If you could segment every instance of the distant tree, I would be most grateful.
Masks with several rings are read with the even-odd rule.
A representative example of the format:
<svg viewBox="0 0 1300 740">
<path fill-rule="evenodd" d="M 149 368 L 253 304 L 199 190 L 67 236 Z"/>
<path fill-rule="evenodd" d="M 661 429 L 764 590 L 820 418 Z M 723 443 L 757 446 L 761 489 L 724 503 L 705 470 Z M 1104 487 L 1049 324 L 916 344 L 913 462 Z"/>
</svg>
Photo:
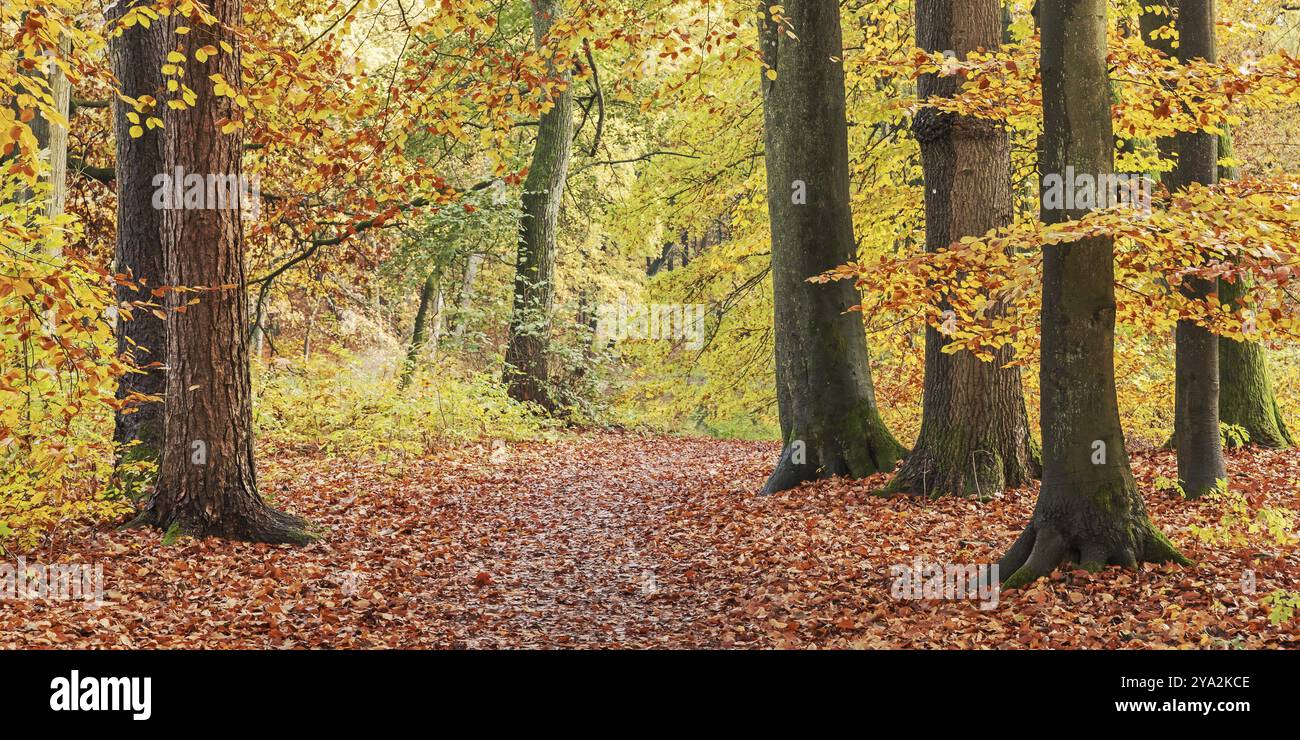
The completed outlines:
<svg viewBox="0 0 1300 740">
<path fill-rule="evenodd" d="M 1192 319 L 1180 319 L 1176 326 L 1175 441 L 1179 482 L 1186 497 L 1195 498 L 1215 490 L 1219 481 L 1227 478 L 1219 425 L 1219 379 L 1218 340 L 1212 332 Z M 1170 181 L 1170 191 L 1176 191 L 1194 184 L 1214 185 L 1217 181 L 1218 135 L 1207 131 L 1186 131 L 1176 135 L 1177 162 Z M 1197 59 L 1213 62 L 1217 60 L 1214 27 L 1214 0 L 1180 0 L 1176 25 L 1179 38 L 1177 54 L 1180 61 L 1187 62 Z M 1217 292 L 1217 280 L 1188 276 L 1180 288 L 1189 299 L 1204 300 Z"/>
</svg>

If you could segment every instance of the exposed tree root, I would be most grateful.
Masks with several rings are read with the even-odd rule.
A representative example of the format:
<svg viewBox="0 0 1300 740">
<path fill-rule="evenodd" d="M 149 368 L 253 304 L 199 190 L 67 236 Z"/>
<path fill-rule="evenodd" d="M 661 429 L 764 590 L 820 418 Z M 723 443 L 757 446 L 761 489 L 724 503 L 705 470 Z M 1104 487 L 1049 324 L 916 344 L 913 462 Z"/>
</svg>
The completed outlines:
<svg viewBox="0 0 1300 740">
<path fill-rule="evenodd" d="M 184 535 L 200 538 L 213 536 L 231 540 L 277 544 L 305 545 L 320 537 L 320 533 L 314 530 L 310 522 L 300 517 L 259 504 L 235 515 L 228 513 L 215 521 L 206 515 L 174 511 L 165 514 L 156 504 L 152 503 L 122 527 L 129 528 L 152 526 L 167 531 L 175 530 Z"/>
<path fill-rule="evenodd" d="M 760 493 L 766 495 L 790 489 L 808 481 L 839 476 L 861 478 L 880 472 L 890 472 L 900 459 L 904 459 L 908 453 L 882 426 L 877 428 L 867 425 L 862 428 L 863 434 L 852 435 L 846 440 L 829 440 L 819 448 L 787 444 L 783 449 L 776 466 Z"/>
<path fill-rule="evenodd" d="M 999 573 L 1010 573 L 1002 582 L 1002 589 L 1016 589 L 1048 575 L 1060 565 L 1069 563 L 1078 564 L 1082 569 L 1095 571 L 1109 565 L 1117 565 L 1127 568 L 1137 568 L 1139 562 L 1191 564 L 1158 529 L 1148 522 L 1144 527 L 1139 527 L 1127 541 L 1105 543 L 1102 539 L 1067 535 L 1056 526 L 1031 523 L 1024 531 L 999 562 Z"/>
</svg>

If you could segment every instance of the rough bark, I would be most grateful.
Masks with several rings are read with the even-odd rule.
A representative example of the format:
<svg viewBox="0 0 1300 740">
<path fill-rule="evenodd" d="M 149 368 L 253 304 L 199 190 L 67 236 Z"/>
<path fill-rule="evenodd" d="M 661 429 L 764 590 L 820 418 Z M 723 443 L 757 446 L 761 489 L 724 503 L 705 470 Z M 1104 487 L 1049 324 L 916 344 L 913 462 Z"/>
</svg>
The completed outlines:
<svg viewBox="0 0 1300 740">
<path fill-rule="evenodd" d="M 1175 423 L 1174 442 L 1177 452 L 1179 482 L 1185 496 L 1195 498 L 1213 491 L 1226 476 L 1219 425 L 1219 388 L 1218 339 L 1210 330 L 1193 320 L 1184 319 L 1177 322 L 1175 359 Z M 1176 139 L 1178 160 L 1170 182 L 1171 192 L 1183 189 L 1193 184 L 1211 185 L 1217 182 L 1218 136 L 1205 131 L 1178 132 Z M 1177 22 L 1179 35 L 1178 58 L 1185 62 L 1200 58 L 1212 62 L 1216 60 L 1214 21 L 1215 0 L 1180 0 Z M 1217 281 L 1190 277 L 1179 288 L 1188 299 L 1205 300 L 1217 291 Z"/>
<path fill-rule="evenodd" d="M 164 208 L 161 228 L 166 280 L 170 286 L 205 287 L 199 294 L 172 291 L 167 294 L 165 435 L 157 486 L 138 522 L 195 536 L 214 536 L 253 541 L 304 543 L 312 539 L 303 519 L 268 508 L 258 493 L 253 452 L 246 282 L 240 201 L 237 197 L 223 207 Z M 221 74 L 229 85 L 240 81 L 239 41 L 229 29 L 240 27 L 240 0 L 210 0 L 209 7 L 218 24 L 210 25 L 173 14 L 167 21 L 167 39 L 181 23 L 192 28 L 182 43 L 189 49 L 226 42 L 234 47 L 234 53 L 221 53 L 200 64 L 191 54 L 179 65 L 198 98 L 187 110 L 166 110 L 164 137 L 164 171 L 219 176 L 241 176 L 242 134 L 222 135 L 219 122 L 239 115 L 233 100 L 215 94 L 210 75 Z M 197 304 L 184 305 L 195 294 L 200 300 Z"/>
<path fill-rule="evenodd" d="M 113 101 L 116 148 L 115 177 L 118 201 L 115 272 L 131 275 L 137 287 L 118 285 L 115 298 L 120 303 L 157 301 L 151 292 L 165 283 L 161 237 L 161 211 L 153 207 L 154 177 L 163 171 L 162 133 L 158 129 L 146 127 L 142 136 L 133 139 L 128 132 L 132 125 L 126 115 L 135 109 L 114 95 Z M 143 368 L 152 363 L 162 363 L 165 350 L 165 323 L 148 309 L 135 309 L 130 319 L 120 314 L 115 328 L 118 354 L 131 360 L 140 370 L 121 377 L 116 395 L 119 400 L 140 399 L 115 414 L 114 443 L 139 442 L 130 452 L 132 458 L 157 460 L 163 433 L 163 407 L 160 401 L 165 390 L 165 373 L 161 367 Z M 146 28 L 138 23 L 110 41 L 113 68 L 122 94 L 134 98 L 146 95 L 161 97 L 162 83 L 160 68 L 165 51 L 160 23 Z M 108 17 L 116 18 L 144 0 L 113 5 Z M 162 113 L 150 110 L 142 115 Z"/>
<path fill-rule="evenodd" d="M 1041 472 L 1029 430 L 1019 368 L 1005 367 L 1013 358 L 1013 348 L 1003 346 L 991 362 L 983 362 L 971 352 L 942 353 L 947 340 L 937 329 L 927 326 L 922 428 L 914 448 L 891 483 L 890 489 L 928 495 L 981 495 L 1026 484 Z M 941 113 L 926 107 L 914 120 L 913 129 L 921 148 L 925 185 L 926 249 L 934 253 L 963 236 L 978 235 L 1010 223 L 1012 215 L 1009 135 L 997 122 Z M 917 46 L 932 52 L 952 51 L 960 58 L 977 49 L 993 49 L 999 46 L 1003 19 L 998 0 L 918 0 L 916 8 Z M 961 77 L 927 74 L 919 79 L 918 98 L 949 97 L 959 89 Z"/>
<path fill-rule="evenodd" d="M 554 295 L 554 278 L 558 217 L 571 161 L 574 96 L 569 74 L 552 63 L 551 71 L 566 87 L 554 95 L 552 108 L 542 115 L 528 175 L 524 183 L 510 334 L 506 355 L 505 381 L 510 396 L 517 400 L 534 402 L 549 410 L 554 410 L 554 402 L 549 393 L 549 341 Z M 563 0 L 533 0 L 533 24 L 536 43 L 540 49 L 555 19 L 563 13 Z"/>
<path fill-rule="evenodd" d="M 849 203 L 848 148 L 839 4 L 833 0 L 797 0 L 784 4 L 784 14 L 794 26 L 797 39 L 780 32 L 767 14 L 766 4 L 760 10 L 762 53 L 777 78 L 763 80 L 768 201 L 772 238 L 776 382 L 784 449 L 763 492 L 783 491 L 809 479 L 839 475 L 858 477 L 892 469 L 905 451 L 883 424 L 876 405 L 861 314 L 848 310 L 861 302 L 856 290 L 847 280 L 821 285 L 808 283 L 806 279 L 857 257 Z"/>
<path fill-rule="evenodd" d="M 1030 524 L 998 563 L 1007 588 L 1016 588 L 1047 574 L 1064 561 L 1092 569 L 1112 564 L 1135 567 L 1139 561 L 1186 561 L 1150 521 L 1129 466 L 1118 411 L 1113 360 L 1115 311 L 1113 244 L 1107 237 L 1045 247 L 1042 304 L 1042 406 L 1043 482 Z M 1039 5 L 1041 31 L 1044 129 L 1040 175 L 1065 174 L 1067 165 L 1079 173 L 1107 174 L 1113 171 L 1113 142 L 1106 63 L 1106 0 L 1043 0 Z M 1081 216 L 1082 212 L 1043 208 L 1042 219 L 1050 224 Z"/>
<path fill-rule="evenodd" d="M 1245 429 L 1249 444 L 1278 449 L 1294 446 L 1294 440 L 1285 423 L 1276 399 L 1264 350 L 1257 342 L 1236 340 L 1222 335 L 1218 340 L 1220 383 L 1219 406 L 1220 422 Z M 1220 281 L 1219 294 L 1221 301 L 1233 311 L 1249 306 L 1251 285 L 1239 279 L 1232 282 Z M 1219 139 L 1220 159 L 1232 156 L 1231 134 L 1225 132 Z M 1237 174 L 1235 167 L 1220 165 L 1219 180 L 1235 179 Z"/>
</svg>

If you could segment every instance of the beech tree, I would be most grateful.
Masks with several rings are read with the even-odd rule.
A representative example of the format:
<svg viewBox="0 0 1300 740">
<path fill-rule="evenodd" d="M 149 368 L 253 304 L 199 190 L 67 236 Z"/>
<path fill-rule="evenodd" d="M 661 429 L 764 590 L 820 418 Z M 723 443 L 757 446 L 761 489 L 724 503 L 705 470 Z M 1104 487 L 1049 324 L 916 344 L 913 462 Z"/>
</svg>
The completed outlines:
<svg viewBox="0 0 1300 740">
<path fill-rule="evenodd" d="M 1295 442 L 1284 420 L 1276 396 L 1264 349 L 1257 341 L 1240 341 L 1232 337 L 1219 336 L 1218 344 L 1220 388 L 1219 393 L 1219 420 L 1224 424 L 1240 427 L 1246 432 L 1249 444 L 1278 449 L 1293 446 Z M 1236 280 L 1221 280 L 1218 286 L 1220 300 L 1233 311 L 1251 305 L 1251 281 L 1243 276 Z M 1232 157 L 1232 136 L 1226 133 L 1219 138 L 1219 159 Z M 1221 181 L 1237 179 L 1236 166 L 1219 165 L 1218 177 Z"/>
<path fill-rule="evenodd" d="M 572 155 L 574 93 L 570 75 L 553 58 L 549 71 L 563 80 L 565 87 L 554 95 L 551 108 L 541 116 L 528 175 L 524 182 L 512 314 L 505 360 L 506 364 L 505 378 L 510 396 L 517 400 L 534 402 L 552 411 L 555 404 L 548 391 L 549 367 L 548 356 L 553 302 L 558 218 Z M 564 9 L 564 0 L 533 0 L 532 19 L 536 44 L 539 50 L 546 50 L 544 44 L 547 34 Z"/>
<path fill-rule="evenodd" d="M 1095 569 L 1111 564 L 1135 567 L 1138 562 L 1188 562 L 1150 520 L 1129 466 L 1119 415 L 1114 372 L 1115 289 L 1113 239 L 1101 236 L 1044 248 L 1042 300 L 1041 429 L 1043 452 L 1043 483 L 1030 523 L 998 564 L 1006 588 L 1016 588 L 1048 574 L 1064 561 Z M 1039 5 L 1044 123 L 1040 177 L 1072 171 L 1095 176 L 1114 172 L 1114 145 L 1106 58 L 1107 0 L 1043 0 Z M 1043 207 L 1040 218 L 1050 224 L 1084 216 L 1086 210 Z"/>
<path fill-rule="evenodd" d="M 848 311 L 861 301 L 851 283 L 810 284 L 807 279 L 857 257 L 849 200 L 848 152 L 839 4 L 833 0 L 796 0 L 785 5 L 779 18 L 765 8 L 761 20 L 762 55 L 770 72 L 763 81 L 763 93 L 768 212 L 771 226 L 777 401 L 784 451 L 763 490 L 768 493 L 784 490 L 811 479 L 839 475 L 858 477 L 891 470 L 906 451 L 887 429 L 877 410 L 861 313 Z M 785 33 L 786 22 L 797 31 Z"/>
<path fill-rule="evenodd" d="M 1005 344 L 985 363 L 968 349 L 948 354 L 941 350 L 948 340 L 932 326 L 927 326 L 921 433 L 912 451 L 889 487 L 926 495 L 973 495 L 1024 485 L 1039 474 L 1039 466 L 1028 424 L 1019 367 L 1006 367 L 1015 353 Z M 925 185 L 926 251 L 937 252 L 964 235 L 979 235 L 1012 222 L 1012 206 L 1009 134 L 1000 122 L 923 108 L 914 119 L 913 130 L 921 149 Z M 978 49 L 993 50 L 1001 44 L 1003 18 L 997 0 L 918 0 L 916 7 L 916 45 L 929 52 L 954 52 L 959 59 Z M 918 99 L 950 96 L 959 88 L 961 76 L 922 75 L 918 83 Z M 990 311 L 1001 312 L 997 304 Z"/>
<path fill-rule="evenodd" d="M 241 198 L 194 208 L 188 197 L 162 210 L 161 234 L 166 282 L 166 392 L 162 456 L 156 488 L 138 522 L 195 536 L 215 536 L 254 541 L 304 543 L 312 539 L 304 519 L 269 508 L 259 495 L 253 453 L 247 300 Z M 211 22 L 175 13 L 167 18 L 165 34 L 185 60 L 174 62 L 179 78 L 190 88 L 171 97 L 184 105 L 166 108 L 162 172 L 230 183 L 241 179 L 242 129 L 236 124 L 241 115 L 236 98 L 216 92 L 218 83 L 237 92 L 241 77 L 239 41 L 233 30 L 241 25 L 242 6 L 239 0 L 210 0 Z M 184 36 L 174 33 L 182 24 L 190 29 Z"/>
<path fill-rule="evenodd" d="M 1219 425 L 1219 385 L 1218 340 L 1212 332 L 1192 319 L 1179 319 L 1176 330 L 1175 430 L 1174 439 L 1177 452 L 1179 482 L 1185 496 L 1195 498 L 1214 490 L 1226 476 Z M 1170 184 L 1171 192 L 1196 184 L 1213 185 L 1217 180 L 1218 136 L 1206 131 L 1186 131 L 1176 135 L 1177 161 Z M 1176 25 L 1179 37 L 1177 52 L 1179 60 L 1185 63 L 1195 59 L 1216 62 L 1213 0 L 1181 0 Z M 1180 288 L 1189 299 L 1204 300 L 1217 291 L 1217 281 L 1196 276 L 1187 276 Z"/>
<path fill-rule="evenodd" d="M 163 138 L 160 129 L 131 121 L 127 115 L 144 116 L 161 114 L 150 106 L 142 106 L 140 110 L 115 95 L 113 104 L 116 153 L 117 228 L 114 261 L 114 271 L 132 278 L 117 285 L 116 296 L 119 305 L 126 302 L 158 302 L 151 292 L 165 284 L 161 235 L 161 211 L 153 207 L 154 176 L 163 172 Z M 163 89 L 161 69 L 165 41 L 160 23 L 146 27 L 138 22 L 110 40 L 112 65 L 122 95 L 138 100 L 143 96 L 161 97 Z M 161 365 L 165 354 L 165 323 L 150 310 L 134 309 L 129 318 L 120 314 L 115 328 L 119 354 L 131 358 L 137 366 Z M 114 441 L 119 444 L 139 441 L 131 457 L 154 460 L 158 457 L 163 433 L 163 404 L 145 401 L 115 412 Z M 142 396 L 162 397 L 165 389 L 165 376 L 161 367 L 141 367 L 139 372 L 128 373 L 119 380 L 116 397 L 119 401 Z M 106 13 L 114 21 L 136 6 L 150 5 L 142 0 L 113 4 Z"/>
</svg>

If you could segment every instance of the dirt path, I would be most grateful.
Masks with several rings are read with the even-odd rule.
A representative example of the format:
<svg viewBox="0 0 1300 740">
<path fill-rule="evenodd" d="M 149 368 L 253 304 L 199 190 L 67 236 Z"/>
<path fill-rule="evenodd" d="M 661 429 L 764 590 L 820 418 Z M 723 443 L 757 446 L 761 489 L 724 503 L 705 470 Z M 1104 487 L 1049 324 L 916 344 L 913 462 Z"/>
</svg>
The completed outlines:
<svg viewBox="0 0 1300 740">
<path fill-rule="evenodd" d="M 702 646 L 719 644 L 719 636 L 694 628 L 705 611 L 701 595 L 678 586 L 691 566 L 672 526 L 674 512 L 730 489 L 738 495 L 761 482 L 761 473 L 739 474 L 737 468 L 759 469 L 772 454 L 772 445 L 614 435 L 504 446 L 470 445 L 435 459 L 407 461 L 336 460 L 279 452 L 262 456 L 262 491 L 278 504 L 329 528 L 328 537 L 303 549 L 185 539 L 164 547 L 157 532 L 88 531 L 72 534 L 49 550 L 28 556 L 28 562 L 87 562 L 103 564 L 107 604 L 90 610 L 81 602 L 11 601 L 0 603 L 0 646 L 61 645 L 133 647 L 172 646 L 239 647 L 281 646 L 408 647 Z"/>
<path fill-rule="evenodd" d="M 482 585 L 474 595 L 475 605 L 465 611 L 469 646 L 654 645 L 673 646 L 718 644 L 717 637 L 692 628 L 709 611 L 701 594 L 676 587 L 690 567 L 673 526 L 674 515 L 689 508 L 698 498 L 728 490 L 728 475 L 738 463 L 754 463 L 768 458 L 770 445 L 623 436 L 509 448 L 487 472 L 468 472 L 465 478 L 447 482 L 439 497 L 440 520 L 457 523 L 457 538 L 465 546 L 460 562 L 444 573 L 452 577 L 454 569 Z M 755 485 L 752 474 L 729 483 L 738 495 Z M 708 547 L 691 552 L 695 558 L 709 556 Z"/>
<path fill-rule="evenodd" d="M 334 460 L 288 451 L 262 451 L 262 488 L 278 504 L 329 528 L 327 537 L 302 549 L 186 539 L 164 547 L 158 531 L 72 531 L 28 562 L 88 562 L 103 565 L 106 603 L 96 610 L 70 601 L 0 601 L 0 647 L 56 646 L 319 647 L 991 647 L 1288 646 L 1298 642 L 1297 626 L 1269 626 L 1262 596 L 1300 583 L 1300 557 L 1294 547 L 1209 547 L 1189 535 L 1187 525 L 1217 520 L 1212 504 L 1146 496 L 1156 522 L 1198 563 L 1194 568 L 1149 568 L 1138 573 L 1060 573 L 983 611 L 975 601 L 897 599 L 890 569 L 918 562 L 987 563 L 1019 532 L 1033 505 L 1033 490 L 1009 492 L 990 501 L 885 499 L 870 494 L 881 481 L 828 481 L 774 497 L 755 496 L 776 453 L 775 444 L 593 433 L 497 449 L 472 444 L 423 460 Z M 1240 453 L 1229 463 L 1235 484 L 1262 504 L 1296 509 L 1297 454 Z M 1158 475 L 1172 475 L 1171 455 L 1135 455 L 1137 475 L 1148 491 Z M 1254 576 L 1254 593 L 1242 591 L 1246 571 Z"/>
</svg>

